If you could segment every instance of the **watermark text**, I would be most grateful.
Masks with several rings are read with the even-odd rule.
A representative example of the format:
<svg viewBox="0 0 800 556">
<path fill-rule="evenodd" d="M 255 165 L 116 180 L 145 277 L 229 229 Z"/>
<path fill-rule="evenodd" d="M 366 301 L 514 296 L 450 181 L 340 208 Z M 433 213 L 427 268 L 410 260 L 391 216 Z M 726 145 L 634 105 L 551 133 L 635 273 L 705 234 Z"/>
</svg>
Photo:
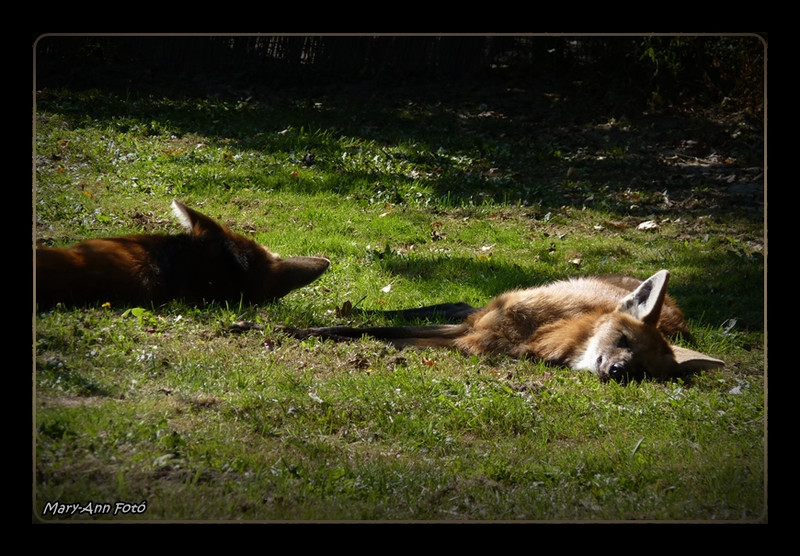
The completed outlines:
<svg viewBox="0 0 800 556">
<path fill-rule="evenodd" d="M 147 509 L 147 502 L 143 501 L 136 503 L 126 502 L 120 501 L 112 503 L 98 503 L 94 502 L 80 503 L 66 503 L 58 501 L 47 501 L 43 508 L 43 516 L 51 515 L 53 516 L 92 515 L 125 515 L 144 514 Z"/>
</svg>

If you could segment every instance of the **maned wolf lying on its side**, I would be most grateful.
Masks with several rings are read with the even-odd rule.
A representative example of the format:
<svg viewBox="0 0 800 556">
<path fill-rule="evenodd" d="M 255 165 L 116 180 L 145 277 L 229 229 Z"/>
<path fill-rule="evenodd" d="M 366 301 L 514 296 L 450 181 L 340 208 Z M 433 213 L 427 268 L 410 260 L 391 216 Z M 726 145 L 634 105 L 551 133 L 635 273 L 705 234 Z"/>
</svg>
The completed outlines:
<svg viewBox="0 0 800 556">
<path fill-rule="evenodd" d="M 329 265 L 328 259 L 320 257 L 304 257 L 282 258 L 250 239 L 230 231 L 210 218 L 175 200 L 172 204 L 173 212 L 184 227 L 186 233 L 175 235 L 135 235 L 111 238 L 91 239 L 65 249 L 39 247 L 36 251 L 36 301 L 41 309 L 60 303 L 77 304 L 108 301 L 129 304 L 159 303 L 174 299 L 183 299 L 190 302 L 219 301 L 260 303 L 282 297 L 292 290 L 309 284 L 325 271 Z"/>
<path fill-rule="evenodd" d="M 666 294 L 669 272 L 661 270 L 643 282 L 622 276 L 575 278 L 528 289 L 511 291 L 500 295 L 482 309 L 471 312 L 461 324 L 399 327 L 353 327 L 341 326 L 301 329 L 284 328 L 290 335 L 301 338 L 313 336 L 338 340 L 352 339 L 366 335 L 385 340 L 398 347 L 453 347 L 470 354 L 506 354 L 517 357 L 529 356 L 577 370 L 591 370 L 603 381 L 650 378 L 665 379 L 695 371 L 724 366 L 723 362 L 690 349 L 670 344 L 664 336 L 689 335 L 683 314 Z M 464 304 L 442 306 L 464 312 Z M 413 315 L 421 310 L 410 310 Z"/>
</svg>

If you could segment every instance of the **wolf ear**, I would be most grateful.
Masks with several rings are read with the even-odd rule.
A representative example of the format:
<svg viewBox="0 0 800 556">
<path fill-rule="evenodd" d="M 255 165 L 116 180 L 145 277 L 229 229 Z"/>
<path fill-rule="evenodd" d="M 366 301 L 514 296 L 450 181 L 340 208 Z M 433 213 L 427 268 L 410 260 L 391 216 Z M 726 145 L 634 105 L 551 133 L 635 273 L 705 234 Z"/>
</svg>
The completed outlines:
<svg viewBox="0 0 800 556">
<path fill-rule="evenodd" d="M 194 210 L 177 200 L 173 200 L 171 207 L 174 214 L 187 233 L 197 236 L 213 233 L 223 232 L 223 228 L 216 222 L 210 218 Z"/>
<path fill-rule="evenodd" d="M 621 300 L 617 308 L 618 311 L 628 314 L 644 322 L 655 326 L 659 319 L 669 279 L 669 271 L 661 270 L 643 282 L 630 294 Z"/>
<path fill-rule="evenodd" d="M 708 370 L 725 366 L 724 362 L 693 350 L 679 346 L 671 345 L 672 350 L 679 368 L 682 371 L 699 371 Z"/>
</svg>

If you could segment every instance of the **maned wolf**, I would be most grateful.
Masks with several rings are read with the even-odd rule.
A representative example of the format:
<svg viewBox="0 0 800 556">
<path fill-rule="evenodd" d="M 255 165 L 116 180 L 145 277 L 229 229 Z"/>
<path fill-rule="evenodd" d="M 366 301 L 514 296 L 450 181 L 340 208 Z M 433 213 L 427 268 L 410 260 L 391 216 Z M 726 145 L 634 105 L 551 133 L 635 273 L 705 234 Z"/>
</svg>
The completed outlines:
<svg viewBox="0 0 800 556">
<path fill-rule="evenodd" d="M 506 354 L 517 357 L 529 356 L 577 370 L 591 370 L 602 380 L 636 380 L 648 377 L 664 379 L 695 371 L 723 366 L 723 362 L 687 348 L 671 345 L 664 336 L 689 335 L 683 314 L 666 293 L 669 272 L 661 270 L 643 282 L 624 276 L 576 278 L 529 289 L 511 291 L 500 295 L 482 309 L 474 310 L 463 304 L 432 306 L 432 310 L 443 308 L 443 313 L 469 314 L 462 323 L 426 326 L 360 328 L 341 326 L 303 329 L 284 328 L 288 334 L 301 338 L 312 336 L 340 340 L 356 338 L 366 335 L 386 340 L 398 347 L 453 347 L 470 354 Z M 412 316 L 430 312 L 424 308 L 408 311 Z"/>
<path fill-rule="evenodd" d="M 128 304 L 158 303 L 174 299 L 183 299 L 190 302 L 215 301 L 237 302 L 241 300 L 258 303 L 282 297 L 292 290 L 309 284 L 327 269 L 330 260 L 320 257 L 304 257 L 282 258 L 254 241 L 230 231 L 210 218 L 175 200 L 172 204 L 173 212 L 187 232 L 176 235 L 140 235 L 88 240 L 65 249 L 36 248 L 36 300 L 40 309 L 59 303 L 78 304 L 107 301 Z"/>
</svg>

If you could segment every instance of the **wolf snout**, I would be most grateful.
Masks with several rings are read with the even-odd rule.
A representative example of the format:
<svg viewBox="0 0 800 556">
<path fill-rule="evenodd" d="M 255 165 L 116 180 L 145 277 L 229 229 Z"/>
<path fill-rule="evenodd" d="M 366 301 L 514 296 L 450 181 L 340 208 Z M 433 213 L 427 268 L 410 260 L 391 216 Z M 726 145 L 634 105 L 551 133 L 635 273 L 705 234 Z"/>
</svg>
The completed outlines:
<svg viewBox="0 0 800 556">
<path fill-rule="evenodd" d="M 598 376 L 604 381 L 613 380 L 617 382 L 623 382 L 627 380 L 629 376 L 629 366 L 627 361 L 623 360 L 612 361 L 600 354 L 596 359 L 596 367 Z"/>
<path fill-rule="evenodd" d="M 292 257 L 282 260 L 282 269 L 292 278 L 289 280 L 294 282 L 298 285 L 306 285 L 321 275 L 330 266 L 330 260 L 325 257 Z"/>
<path fill-rule="evenodd" d="M 611 365 L 609 369 L 608 374 L 609 378 L 615 381 L 619 382 L 623 381 L 626 377 L 626 365 L 621 362 L 616 362 Z"/>
</svg>

